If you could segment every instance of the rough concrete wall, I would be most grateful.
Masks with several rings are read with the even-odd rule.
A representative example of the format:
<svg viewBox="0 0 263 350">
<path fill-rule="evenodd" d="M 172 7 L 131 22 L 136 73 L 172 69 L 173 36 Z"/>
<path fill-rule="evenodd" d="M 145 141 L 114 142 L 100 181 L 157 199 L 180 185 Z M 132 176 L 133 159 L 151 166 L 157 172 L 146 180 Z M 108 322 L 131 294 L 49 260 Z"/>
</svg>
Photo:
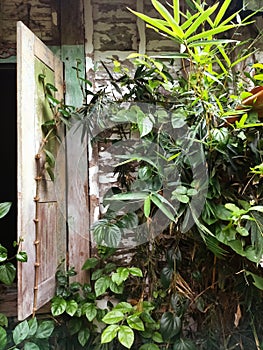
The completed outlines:
<svg viewBox="0 0 263 350">
<path fill-rule="evenodd" d="M 22 0 L 18 1 L 14 0 L 1 0 L 0 5 L 0 58 L 5 58 L 16 55 L 16 22 L 21 21 L 26 25 L 43 41 L 49 45 L 60 45 L 60 17 L 59 13 L 60 5 L 60 1 L 56 0 Z"/>
</svg>

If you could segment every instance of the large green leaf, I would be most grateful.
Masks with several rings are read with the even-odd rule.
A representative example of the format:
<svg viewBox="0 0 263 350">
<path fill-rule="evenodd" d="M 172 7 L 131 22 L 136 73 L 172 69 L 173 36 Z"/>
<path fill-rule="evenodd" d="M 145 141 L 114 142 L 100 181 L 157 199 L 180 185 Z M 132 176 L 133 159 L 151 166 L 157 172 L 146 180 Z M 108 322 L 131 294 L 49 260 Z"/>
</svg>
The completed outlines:
<svg viewBox="0 0 263 350">
<path fill-rule="evenodd" d="M 163 313 L 163 314 L 160 321 L 160 331 L 164 339 L 170 339 L 179 333 L 181 329 L 181 319 L 173 313 L 168 311 L 168 312 Z"/>
<path fill-rule="evenodd" d="M 127 317 L 127 322 L 130 328 L 141 331 L 144 331 L 145 330 L 144 325 L 142 321 L 139 316 L 133 315 L 131 315 Z"/>
<path fill-rule="evenodd" d="M 102 321 L 107 324 L 114 324 L 118 323 L 123 320 L 125 316 L 124 315 L 122 311 L 118 310 L 114 310 L 110 311 L 103 317 Z"/>
<path fill-rule="evenodd" d="M 6 248 L 0 244 L 0 262 L 4 262 L 7 258 L 8 256 L 8 252 Z"/>
<path fill-rule="evenodd" d="M 96 296 L 97 297 L 101 295 L 104 294 L 110 285 L 110 277 L 108 276 L 103 276 L 96 280 L 94 287 Z"/>
<path fill-rule="evenodd" d="M 181 338 L 177 340 L 176 341 L 173 346 L 173 350 L 196 350 L 195 344 L 190 340 Z"/>
<path fill-rule="evenodd" d="M 24 348 L 24 350 L 40 350 L 40 347 L 36 344 L 32 342 L 26 342 Z"/>
<path fill-rule="evenodd" d="M 2 265 L 0 265 L 0 282 L 2 282 L 7 285 L 11 285 L 13 282 L 15 278 L 16 274 L 16 269 L 14 265 L 11 263 L 9 262 Z"/>
<path fill-rule="evenodd" d="M 101 338 L 101 344 L 103 344 L 111 342 L 117 335 L 119 329 L 119 325 L 114 325 L 114 324 L 105 328 L 102 333 Z"/>
<path fill-rule="evenodd" d="M 118 339 L 121 344 L 127 348 L 130 349 L 134 341 L 134 333 L 132 329 L 130 327 L 122 325 L 122 326 L 119 327 L 118 335 Z"/>
<path fill-rule="evenodd" d="M 60 315 L 66 311 L 67 303 L 65 299 L 61 297 L 55 297 L 52 299 L 51 310 L 53 316 L 58 316 Z"/>
<path fill-rule="evenodd" d="M 0 350 L 2 350 L 6 349 L 7 339 L 7 335 L 6 330 L 2 327 L 0 325 Z"/>
<path fill-rule="evenodd" d="M 50 337 L 53 332 L 54 328 L 54 322 L 51 320 L 48 320 L 41 322 L 39 326 L 35 335 L 36 338 L 41 339 L 46 339 Z"/>
<path fill-rule="evenodd" d="M 73 316 L 75 314 L 78 309 L 78 303 L 74 300 L 68 300 L 67 303 L 66 309 L 66 313 L 71 316 Z"/>
<path fill-rule="evenodd" d="M 97 308 L 95 304 L 93 303 L 85 303 L 82 307 L 82 313 L 84 313 L 85 314 L 87 319 L 88 319 L 88 321 L 92 322 L 97 315 Z"/>
<path fill-rule="evenodd" d="M 82 267 L 82 270 L 87 270 L 95 268 L 99 262 L 99 260 L 97 258 L 93 257 L 94 258 L 90 258 L 86 260 Z"/>
<path fill-rule="evenodd" d="M 78 340 L 81 346 L 84 347 L 87 343 L 90 337 L 90 330 L 88 328 L 84 328 L 80 330 L 78 334 Z"/>
<path fill-rule="evenodd" d="M 17 325 L 13 331 L 13 339 L 15 344 L 17 345 L 19 344 L 26 339 L 29 333 L 29 326 L 27 320 L 25 320 Z"/>
</svg>

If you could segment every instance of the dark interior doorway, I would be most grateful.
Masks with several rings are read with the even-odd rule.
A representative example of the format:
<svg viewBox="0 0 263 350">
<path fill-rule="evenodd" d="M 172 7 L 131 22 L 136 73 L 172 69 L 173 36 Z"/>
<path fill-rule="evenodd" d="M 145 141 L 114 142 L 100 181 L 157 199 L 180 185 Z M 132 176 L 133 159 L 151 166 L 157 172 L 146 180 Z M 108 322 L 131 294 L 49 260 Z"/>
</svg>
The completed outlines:
<svg viewBox="0 0 263 350">
<path fill-rule="evenodd" d="M 1 118 L 0 157 L 1 166 L 0 173 L 0 202 L 12 202 L 11 210 L 4 218 L 0 219 L 0 243 L 6 247 L 9 252 L 9 257 L 16 253 L 12 242 L 17 240 L 17 159 L 17 150 L 16 111 L 16 64 L 0 64 L 0 76 L 1 90 L 0 94 Z"/>
</svg>

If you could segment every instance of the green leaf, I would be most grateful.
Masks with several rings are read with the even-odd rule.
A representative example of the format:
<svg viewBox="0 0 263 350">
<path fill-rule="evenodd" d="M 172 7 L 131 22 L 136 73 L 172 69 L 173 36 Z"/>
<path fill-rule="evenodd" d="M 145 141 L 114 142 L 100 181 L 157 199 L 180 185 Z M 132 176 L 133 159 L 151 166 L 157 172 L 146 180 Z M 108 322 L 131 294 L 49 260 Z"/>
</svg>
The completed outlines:
<svg viewBox="0 0 263 350">
<path fill-rule="evenodd" d="M 222 4 L 220 8 L 214 21 L 214 25 L 217 26 L 220 22 L 224 16 L 232 0 L 225 0 Z"/>
<path fill-rule="evenodd" d="M 88 321 L 92 322 L 95 318 L 97 315 L 97 309 L 95 304 L 93 303 L 85 303 L 82 307 L 82 313 L 85 313 L 85 315 L 88 320 Z"/>
<path fill-rule="evenodd" d="M 190 340 L 186 339 L 183 339 L 181 338 L 177 340 L 176 341 L 173 346 L 173 350 L 196 350 L 195 344 Z"/>
<path fill-rule="evenodd" d="M 36 344 L 32 342 L 26 342 L 24 346 L 24 350 L 40 350 L 39 346 Z"/>
<path fill-rule="evenodd" d="M 6 260 L 8 256 L 8 252 L 6 248 L 0 244 L 0 263 L 5 261 Z"/>
<path fill-rule="evenodd" d="M 88 341 L 90 337 L 90 330 L 87 328 L 83 328 L 85 329 L 81 329 L 78 334 L 78 340 L 81 346 L 84 347 Z"/>
<path fill-rule="evenodd" d="M 160 199 L 160 195 L 159 197 L 158 195 L 153 193 L 151 197 L 153 203 L 172 221 L 175 221 L 174 215 L 171 213 L 163 203 L 163 200 Z"/>
<path fill-rule="evenodd" d="M 123 320 L 125 316 L 124 315 L 120 310 L 114 310 L 113 308 L 113 310 L 107 313 L 102 319 L 103 322 L 107 324 L 114 324 L 119 322 Z"/>
<path fill-rule="evenodd" d="M 23 262 L 27 262 L 28 258 L 27 253 L 23 251 L 19 251 L 16 255 L 17 262 L 18 261 Z"/>
<path fill-rule="evenodd" d="M 145 343 L 147 344 L 143 344 L 139 349 L 140 350 L 160 350 L 160 349 L 156 344 L 152 343 Z"/>
<path fill-rule="evenodd" d="M 46 161 L 52 169 L 55 165 L 55 161 L 56 163 L 54 155 L 49 151 L 46 149 L 44 149 L 44 153 L 46 154 Z"/>
<path fill-rule="evenodd" d="M 54 316 L 58 316 L 62 314 L 66 311 L 67 303 L 65 299 L 61 297 L 56 297 L 52 299 L 51 310 L 52 315 Z"/>
<path fill-rule="evenodd" d="M 110 285 L 110 277 L 108 276 L 103 276 L 96 280 L 94 287 L 96 296 L 97 297 L 101 295 L 104 294 Z"/>
<path fill-rule="evenodd" d="M 54 328 L 54 322 L 50 320 L 45 321 L 41 322 L 39 326 L 35 335 L 36 338 L 39 339 L 45 339 L 50 337 L 53 332 Z"/>
<path fill-rule="evenodd" d="M 218 3 L 217 3 L 213 6 L 209 7 L 202 13 L 201 13 L 184 34 L 184 38 L 189 38 L 192 34 L 196 32 L 196 30 L 201 26 L 199 25 L 203 25 L 211 14 L 215 12 L 216 8 L 218 7 Z"/>
<path fill-rule="evenodd" d="M 106 200 L 143 200 L 148 196 L 148 192 L 126 192 L 128 193 L 124 193 L 116 194 Z"/>
<path fill-rule="evenodd" d="M 130 328 L 141 331 L 144 331 L 145 330 L 144 325 L 142 321 L 138 316 L 134 315 L 131 315 L 127 317 L 127 322 Z"/>
<path fill-rule="evenodd" d="M 105 227 L 104 236 L 104 241 L 106 246 L 109 247 L 117 248 L 119 246 L 121 239 L 122 235 L 122 231 L 121 230 L 117 225 L 113 224 L 109 224 Z"/>
<path fill-rule="evenodd" d="M 77 317 L 76 317 L 69 319 L 68 327 L 70 335 L 73 335 L 77 333 L 81 329 L 82 323 L 82 319 Z"/>
<path fill-rule="evenodd" d="M 90 258 L 86 260 L 82 267 L 82 270 L 87 270 L 92 269 L 96 267 L 98 265 L 99 261 L 97 258 L 93 257 L 94 258 Z"/>
<path fill-rule="evenodd" d="M 121 344 L 127 348 L 130 349 L 134 341 L 134 333 L 132 329 L 130 327 L 122 325 L 122 326 L 119 327 L 118 335 L 118 339 Z"/>
<path fill-rule="evenodd" d="M 115 273 L 113 273 L 111 277 L 112 281 L 118 285 L 121 285 L 129 276 L 129 269 L 124 267 L 119 267 Z"/>
<path fill-rule="evenodd" d="M 7 285 L 11 285 L 13 282 L 15 278 L 16 274 L 16 269 L 14 265 L 11 263 L 9 262 L 2 265 L 0 265 L 0 281 Z"/>
<path fill-rule="evenodd" d="M 76 312 L 78 308 L 78 303 L 74 300 L 67 300 L 66 303 L 67 303 L 66 310 L 65 310 L 68 315 L 73 316 Z"/>
<path fill-rule="evenodd" d="M 146 218 L 147 216 L 147 219 L 150 215 L 151 207 L 151 196 L 149 195 L 145 198 L 144 203 L 144 214 Z"/>
<path fill-rule="evenodd" d="M 8 325 L 8 319 L 5 314 L 1 313 L 0 314 L 0 326 L 7 327 Z"/>
<path fill-rule="evenodd" d="M 149 116 L 147 116 L 142 112 L 138 112 L 137 117 L 137 121 L 138 127 L 140 134 L 140 136 L 141 138 L 145 136 L 151 132 L 153 128 L 154 122 Z"/>
<path fill-rule="evenodd" d="M 173 9 L 174 19 L 177 24 L 181 23 L 180 22 L 180 0 L 173 0 Z"/>
<path fill-rule="evenodd" d="M 111 342 L 117 335 L 118 329 L 119 331 L 119 326 L 117 325 L 111 325 L 107 327 L 103 330 L 101 337 L 101 344 L 103 344 Z"/>
<path fill-rule="evenodd" d="M 109 287 L 112 292 L 116 294 L 122 294 L 124 289 L 124 285 L 122 284 L 119 285 L 114 282 L 111 279 L 110 281 L 110 285 Z"/>
<path fill-rule="evenodd" d="M 158 20 L 150 17 L 141 13 L 134 11 L 128 8 L 131 12 L 140 18 L 144 21 L 152 26 L 157 29 L 160 30 L 165 33 L 177 40 L 177 42 L 182 42 L 183 33 L 180 34 L 182 35 L 177 36 L 174 32 L 169 29 Z"/>
<path fill-rule="evenodd" d="M 4 217 L 9 211 L 12 204 L 11 202 L 2 202 L 4 203 L 0 203 L 0 218 Z"/>
<path fill-rule="evenodd" d="M 173 314 L 174 313 L 168 311 L 168 312 L 163 313 L 163 314 L 160 321 L 160 331 L 164 339 L 169 339 L 178 334 L 181 330 L 181 319 L 177 316 Z"/>
<path fill-rule="evenodd" d="M 162 335 L 158 332 L 154 332 L 153 336 L 152 337 L 153 341 L 159 343 L 165 342 L 164 341 Z"/>
<path fill-rule="evenodd" d="M 38 328 L 38 323 L 36 317 L 33 318 L 29 320 L 28 319 L 29 331 L 28 336 L 31 337 L 29 336 L 34 336 Z"/>
<path fill-rule="evenodd" d="M 192 36 L 187 39 L 188 43 L 190 43 L 201 39 L 205 39 L 207 38 L 223 32 L 225 32 L 235 27 L 235 25 L 226 25 L 222 26 L 205 31 L 203 31 L 200 33 Z"/>
<path fill-rule="evenodd" d="M 114 308 L 114 310 L 118 310 L 122 312 L 123 313 L 128 313 L 132 311 L 133 310 L 133 306 L 130 303 L 126 302 L 121 302 L 117 304 Z"/>
<path fill-rule="evenodd" d="M 253 279 L 253 283 L 258 289 L 263 290 L 263 278 L 250 272 L 251 271 L 245 271 L 245 272 L 247 276 L 250 275 L 251 275 Z"/>
<path fill-rule="evenodd" d="M 13 331 L 13 339 L 16 346 L 26 339 L 29 333 L 29 326 L 27 321 L 25 320 L 17 325 Z"/>
<path fill-rule="evenodd" d="M 7 335 L 6 330 L 2 327 L 0 325 L 0 350 L 5 350 L 7 342 Z"/>
<path fill-rule="evenodd" d="M 134 267 L 130 267 L 128 268 L 129 272 L 132 276 L 143 277 L 142 270 L 140 268 Z"/>
<path fill-rule="evenodd" d="M 179 24 L 179 21 L 177 21 L 172 17 L 168 11 L 160 2 L 156 0 L 152 0 L 152 3 L 155 8 L 167 22 L 173 31 L 175 35 L 181 38 L 183 38 L 184 34 Z M 178 15 L 176 17 L 178 20 Z"/>
</svg>

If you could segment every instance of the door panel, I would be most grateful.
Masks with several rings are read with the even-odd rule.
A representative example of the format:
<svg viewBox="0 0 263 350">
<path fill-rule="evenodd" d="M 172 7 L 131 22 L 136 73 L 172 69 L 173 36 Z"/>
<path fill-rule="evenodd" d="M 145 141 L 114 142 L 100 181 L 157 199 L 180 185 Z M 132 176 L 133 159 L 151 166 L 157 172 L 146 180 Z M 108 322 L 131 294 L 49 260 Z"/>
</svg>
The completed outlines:
<svg viewBox="0 0 263 350">
<path fill-rule="evenodd" d="M 47 143 L 43 144 L 43 137 L 42 124 L 52 117 L 45 96 L 39 74 L 46 75 L 46 80 L 58 89 L 54 98 L 60 101 L 63 97 L 63 64 L 21 21 L 17 23 L 17 67 L 18 77 L 17 81 L 18 97 L 18 118 L 17 122 L 18 144 L 18 236 L 23 238 L 22 249 L 28 253 L 28 263 L 18 263 L 18 319 L 21 320 L 33 313 L 47 302 L 54 295 L 55 287 L 55 274 L 57 267 L 66 256 L 66 219 L 60 209 L 61 203 L 58 203 L 53 182 L 45 169 L 45 157 L 44 148 L 49 150 L 55 157 L 61 143 L 55 137 L 51 137 Z M 65 181 L 66 171 L 65 166 L 66 162 L 60 157 L 60 177 Z M 62 125 L 57 132 L 60 139 L 64 138 L 64 129 Z M 58 200 L 66 202 L 66 196 L 64 192 Z"/>
</svg>

